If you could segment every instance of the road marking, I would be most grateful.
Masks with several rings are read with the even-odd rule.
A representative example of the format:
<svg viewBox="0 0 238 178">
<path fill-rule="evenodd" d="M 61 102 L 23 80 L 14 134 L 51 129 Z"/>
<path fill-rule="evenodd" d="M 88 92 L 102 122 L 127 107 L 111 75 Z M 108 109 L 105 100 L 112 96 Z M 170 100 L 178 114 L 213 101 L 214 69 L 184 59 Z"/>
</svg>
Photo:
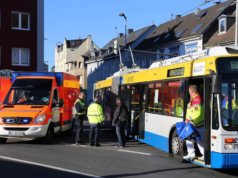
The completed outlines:
<svg viewBox="0 0 238 178">
<path fill-rule="evenodd" d="M 81 145 L 71 144 L 70 146 L 78 147 L 97 149 L 108 150 L 113 151 L 113 150 L 115 151 L 115 149 L 106 147 L 104 147 L 108 145 L 103 145 L 100 147 L 94 147 L 87 145 Z M 117 149 L 116 151 L 130 153 L 138 154 L 143 155 L 149 156 L 153 154 L 151 153 L 141 152 L 129 150 L 121 149 Z"/>
<path fill-rule="evenodd" d="M 1 159 L 17 162 L 27 164 L 43 167 L 52 169 L 66 172 L 70 173 L 79 174 L 85 176 L 93 177 L 98 178 L 101 176 L 96 176 L 94 175 L 81 172 L 73 170 L 67 169 L 61 167 L 53 166 L 45 164 L 43 164 L 35 162 L 23 160 L 10 157 L 0 156 L 0 160 Z"/>
<path fill-rule="evenodd" d="M 131 153 L 144 155 L 150 156 L 152 154 L 150 153 L 140 152 L 128 150 L 124 150 L 120 149 L 116 151 L 123 152 Z"/>
</svg>

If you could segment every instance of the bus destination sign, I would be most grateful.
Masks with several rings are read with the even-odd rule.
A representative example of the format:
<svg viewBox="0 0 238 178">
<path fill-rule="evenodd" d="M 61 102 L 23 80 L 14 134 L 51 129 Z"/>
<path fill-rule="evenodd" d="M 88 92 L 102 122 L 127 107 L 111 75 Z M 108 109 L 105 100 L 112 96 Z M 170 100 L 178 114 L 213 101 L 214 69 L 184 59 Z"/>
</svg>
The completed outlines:
<svg viewBox="0 0 238 178">
<path fill-rule="evenodd" d="M 167 73 L 167 77 L 172 77 L 183 76 L 184 74 L 184 69 L 182 66 L 181 68 L 171 69 L 169 69 Z"/>
<path fill-rule="evenodd" d="M 236 60 L 231 60 L 230 65 L 230 69 L 233 70 L 238 70 L 238 61 Z"/>
<path fill-rule="evenodd" d="M 236 58 L 229 59 L 227 58 L 223 58 L 218 60 L 217 61 L 217 67 L 218 73 L 238 73 L 238 59 Z"/>
</svg>

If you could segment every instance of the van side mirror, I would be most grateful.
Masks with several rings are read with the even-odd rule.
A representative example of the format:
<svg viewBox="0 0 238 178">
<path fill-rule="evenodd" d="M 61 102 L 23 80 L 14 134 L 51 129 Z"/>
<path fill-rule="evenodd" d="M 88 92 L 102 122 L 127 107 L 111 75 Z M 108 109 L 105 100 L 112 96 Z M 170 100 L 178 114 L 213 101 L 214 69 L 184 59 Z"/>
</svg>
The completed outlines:
<svg viewBox="0 0 238 178">
<path fill-rule="evenodd" d="M 219 75 L 215 74 L 213 75 L 212 76 L 212 93 L 221 93 L 221 87 L 222 77 Z"/>
<path fill-rule="evenodd" d="M 59 107 L 63 107 L 64 103 L 63 99 L 59 99 Z"/>
</svg>

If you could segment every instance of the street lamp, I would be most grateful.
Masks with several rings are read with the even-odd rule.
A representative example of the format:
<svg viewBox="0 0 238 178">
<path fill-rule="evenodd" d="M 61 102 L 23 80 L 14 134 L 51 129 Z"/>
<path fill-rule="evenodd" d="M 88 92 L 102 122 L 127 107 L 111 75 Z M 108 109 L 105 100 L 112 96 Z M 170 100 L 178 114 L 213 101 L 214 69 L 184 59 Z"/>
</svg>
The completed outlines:
<svg viewBox="0 0 238 178">
<path fill-rule="evenodd" d="M 127 18 L 125 14 L 123 13 L 119 13 L 119 16 L 124 17 L 125 21 L 125 48 L 126 50 L 127 38 Z"/>
</svg>

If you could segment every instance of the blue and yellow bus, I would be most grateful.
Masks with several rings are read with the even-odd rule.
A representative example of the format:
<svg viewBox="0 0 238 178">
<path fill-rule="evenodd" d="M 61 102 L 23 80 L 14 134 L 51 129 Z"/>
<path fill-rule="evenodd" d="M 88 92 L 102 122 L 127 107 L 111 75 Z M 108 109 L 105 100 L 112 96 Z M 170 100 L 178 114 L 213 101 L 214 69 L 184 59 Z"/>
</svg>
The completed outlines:
<svg viewBox="0 0 238 178">
<path fill-rule="evenodd" d="M 131 117 L 128 130 L 131 136 L 146 144 L 153 146 L 170 154 L 176 159 L 182 161 L 186 151 L 185 144 L 178 136 L 175 125 L 177 122 L 181 122 L 185 120 L 187 103 L 190 101 L 188 90 L 189 85 L 196 85 L 202 98 L 203 103 L 205 123 L 204 125 L 205 129 L 204 139 L 205 158 L 203 161 L 195 158 L 191 161 L 202 166 L 216 169 L 233 168 L 238 168 L 238 51 L 232 48 L 226 47 L 216 47 L 196 54 L 183 56 L 156 62 L 148 69 L 125 74 L 119 77 L 119 82 L 113 82 L 113 77 L 97 82 L 94 89 L 94 94 L 102 97 L 102 101 L 107 101 L 107 107 L 114 106 L 113 99 L 108 99 L 113 96 L 118 96 L 122 97 L 131 114 Z M 111 90 L 118 87 L 118 92 L 116 93 Z M 114 109 L 110 107 L 110 113 L 111 115 Z"/>
</svg>

